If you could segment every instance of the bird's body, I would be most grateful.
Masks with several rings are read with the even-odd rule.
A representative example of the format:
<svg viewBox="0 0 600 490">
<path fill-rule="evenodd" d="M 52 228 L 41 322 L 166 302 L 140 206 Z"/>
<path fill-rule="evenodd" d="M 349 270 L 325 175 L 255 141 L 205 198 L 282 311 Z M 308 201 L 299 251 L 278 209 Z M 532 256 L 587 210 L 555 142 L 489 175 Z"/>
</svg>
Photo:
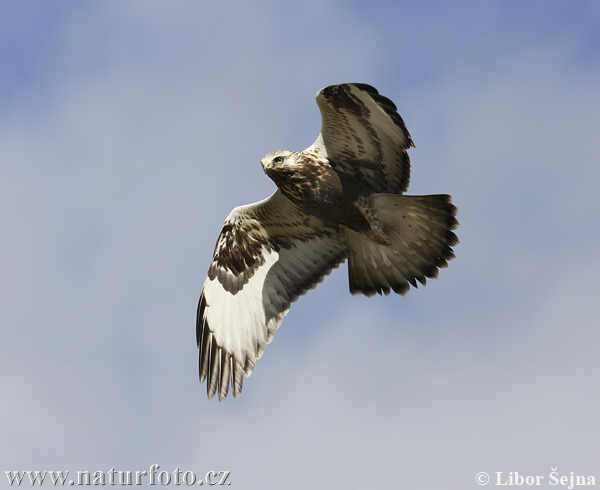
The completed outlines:
<svg viewBox="0 0 600 490">
<path fill-rule="evenodd" d="M 337 172 L 327 158 L 314 151 L 308 151 L 301 153 L 294 153 L 281 150 L 268 154 L 263 161 L 266 174 L 276 183 L 282 194 L 307 214 L 317 217 L 328 223 L 347 226 L 353 229 L 367 223 L 359 211 L 353 204 L 360 196 L 370 194 L 369 190 L 351 177 Z M 273 166 L 270 161 L 282 155 L 297 162 L 290 168 Z"/>
<path fill-rule="evenodd" d="M 244 374 L 248 376 L 289 309 L 291 303 L 322 280 L 332 269 L 348 258 L 350 291 L 367 295 L 396 293 L 405 294 L 411 285 L 425 284 L 426 277 L 437 277 L 438 269 L 454 256 L 451 248 L 458 240 L 451 230 L 457 226 L 456 211 L 448 195 L 404 196 L 410 176 L 410 161 L 406 150 L 413 144 L 395 105 L 372 87 L 362 84 L 344 84 L 323 88 L 316 96 L 323 118 L 322 132 L 313 145 L 302 152 L 280 150 L 269 153 L 261 161 L 265 172 L 278 186 L 277 192 L 261 202 L 236 208 L 230 214 L 222 228 L 198 307 L 197 334 L 200 351 L 200 380 L 207 380 L 210 399 L 218 390 L 220 401 L 226 397 L 231 383 L 236 397 L 240 395 Z"/>
</svg>

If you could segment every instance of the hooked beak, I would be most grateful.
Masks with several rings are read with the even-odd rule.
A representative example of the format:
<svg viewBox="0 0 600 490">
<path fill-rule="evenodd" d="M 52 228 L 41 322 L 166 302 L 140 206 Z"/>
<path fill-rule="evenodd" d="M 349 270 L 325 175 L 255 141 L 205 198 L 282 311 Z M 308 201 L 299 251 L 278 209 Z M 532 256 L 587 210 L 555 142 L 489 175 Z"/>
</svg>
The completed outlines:
<svg viewBox="0 0 600 490">
<path fill-rule="evenodd" d="M 279 168 L 279 166 L 274 164 L 271 160 L 264 159 L 260 161 L 263 168 L 264 173 L 268 174 L 268 172 L 274 169 Z"/>
</svg>

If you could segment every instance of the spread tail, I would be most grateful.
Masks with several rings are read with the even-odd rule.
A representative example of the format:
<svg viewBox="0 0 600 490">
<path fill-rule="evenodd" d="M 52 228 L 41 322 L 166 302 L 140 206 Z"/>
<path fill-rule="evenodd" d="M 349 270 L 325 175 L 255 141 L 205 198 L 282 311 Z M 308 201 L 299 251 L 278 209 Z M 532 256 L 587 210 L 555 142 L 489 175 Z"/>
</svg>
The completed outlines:
<svg viewBox="0 0 600 490">
<path fill-rule="evenodd" d="M 349 280 L 351 293 L 372 296 L 376 293 L 388 295 L 391 290 L 402 295 L 406 294 L 410 288 L 409 284 L 417 288 L 417 281 L 424 285 L 427 277 L 434 278 L 438 276 L 438 268 L 447 267 L 447 261 L 455 257 L 451 247 L 458 242 L 458 237 L 451 231 L 459 225 L 455 217 L 458 209 L 452 204 L 450 195 L 409 196 L 392 194 L 374 194 L 372 198 L 372 205 L 376 216 L 381 225 L 376 235 L 372 234 L 369 239 L 368 235 L 346 229 L 346 239 L 349 249 Z M 386 240 L 374 239 L 383 236 Z"/>
</svg>

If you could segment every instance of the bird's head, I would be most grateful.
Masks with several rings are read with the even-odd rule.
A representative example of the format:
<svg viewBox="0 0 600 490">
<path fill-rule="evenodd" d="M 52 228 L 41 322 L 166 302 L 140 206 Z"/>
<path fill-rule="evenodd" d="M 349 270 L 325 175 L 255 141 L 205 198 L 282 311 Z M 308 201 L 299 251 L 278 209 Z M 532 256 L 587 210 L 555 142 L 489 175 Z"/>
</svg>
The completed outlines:
<svg viewBox="0 0 600 490">
<path fill-rule="evenodd" d="M 275 172 L 279 169 L 293 169 L 297 164 L 297 154 L 287 150 L 279 150 L 268 153 L 261 161 L 261 163 L 265 172 L 269 175 L 274 171 Z"/>
</svg>

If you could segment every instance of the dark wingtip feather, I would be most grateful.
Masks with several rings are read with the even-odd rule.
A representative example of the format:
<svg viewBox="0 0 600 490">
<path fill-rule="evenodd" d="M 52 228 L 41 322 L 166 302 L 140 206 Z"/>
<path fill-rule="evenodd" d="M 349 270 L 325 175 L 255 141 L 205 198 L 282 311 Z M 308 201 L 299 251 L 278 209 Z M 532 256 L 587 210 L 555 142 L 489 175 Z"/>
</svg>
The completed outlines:
<svg viewBox="0 0 600 490">
<path fill-rule="evenodd" d="M 200 383 L 204 382 L 209 374 L 208 368 L 209 364 L 209 359 L 210 343 L 212 335 L 205 324 L 202 329 L 201 338 L 199 341 L 199 350 L 200 348 L 199 357 L 199 373 Z"/>
<path fill-rule="evenodd" d="M 232 375 L 233 394 L 234 398 L 238 398 L 242 392 L 244 373 L 241 365 L 237 361 L 236 357 L 232 357 L 232 361 L 233 377 Z"/>
<path fill-rule="evenodd" d="M 229 391 L 230 375 L 230 369 L 231 357 L 224 349 L 220 349 L 221 351 L 220 367 L 219 390 L 219 401 L 222 402 L 227 396 Z"/>
<path fill-rule="evenodd" d="M 213 335 L 212 337 L 212 341 L 210 345 L 209 360 L 209 372 L 207 382 L 207 390 L 208 398 L 211 399 L 214 397 L 218 389 L 219 381 L 219 365 L 220 361 L 219 350 L 220 350 Z"/>
<path fill-rule="evenodd" d="M 201 294 L 199 301 L 197 310 L 196 327 L 196 331 L 197 347 L 200 348 L 203 334 L 204 312 L 206 305 L 204 294 Z"/>
<path fill-rule="evenodd" d="M 235 358 L 225 350 L 218 346 L 216 340 L 205 321 L 201 321 L 198 336 L 199 350 L 199 377 L 200 383 L 207 382 L 207 395 L 210 400 L 218 393 L 220 403 L 228 396 L 230 383 L 233 389 L 233 395 L 235 398 L 239 397 L 242 391 L 244 374 L 244 369 Z M 253 366 L 254 364 L 247 359 L 246 364 Z M 247 370 L 251 373 L 251 367 Z"/>
</svg>

